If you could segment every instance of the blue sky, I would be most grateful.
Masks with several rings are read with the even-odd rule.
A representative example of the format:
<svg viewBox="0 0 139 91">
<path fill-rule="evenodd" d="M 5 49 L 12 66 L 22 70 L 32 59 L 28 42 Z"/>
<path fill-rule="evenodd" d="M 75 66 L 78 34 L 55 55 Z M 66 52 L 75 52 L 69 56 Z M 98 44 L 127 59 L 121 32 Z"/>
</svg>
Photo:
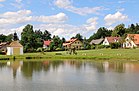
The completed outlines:
<svg viewBox="0 0 139 91">
<path fill-rule="evenodd" d="M 36 30 L 41 29 L 42 31 L 47 30 L 53 35 L 57 35 L 61 37 L 65 37 L 67 39 L 71 37 L 76 35 L 78 33 L 82 34 L 83 36 L 88 38 L 96 32 L 98 28 L 103 27 L 105 27 L 109 29 L 112 29 L 118 24 L 124 23 L 127 26 L 131 24 L 131 23 L 135 23 L 134 24 L 139 22 L 139 16 L 138 9 L 139 1 L 137 0 L 132 0 L 134 1 L 128 0 L 0 0 L 0 33 L 7 34 L 14 33 L 15 31 L 18 32 L 19 37 L 21 33 L 23 28 L 28 24 L 32 24 L 34 26 L 34 30 Z"/>
</svg>

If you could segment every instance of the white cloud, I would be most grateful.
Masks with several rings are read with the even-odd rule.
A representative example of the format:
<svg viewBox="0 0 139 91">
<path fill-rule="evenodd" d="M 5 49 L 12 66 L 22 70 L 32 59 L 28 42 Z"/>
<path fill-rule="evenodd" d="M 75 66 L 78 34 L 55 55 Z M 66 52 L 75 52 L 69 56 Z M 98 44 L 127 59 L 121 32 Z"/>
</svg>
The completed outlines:
<svg viewBox="0 0 139 91">
<path fill-rule="evenodd" d="M 87 7 L 79 8 L 73 6 L 70 0 L 55 0 L 54 4 L 60 8 L 62 8 L 71 12 L 76 13 L 81 15 L 94 14 L 99 14 L 99 12 L 97 12 L 105 9 L 102 7 L 95 7 L 91 8 Z"/>
<path fill-rule="evenodd" d="M 123 1 L 118 1 L 119 4 L 122 4 L 126 2 L 126 1 L 121 0 Z"/>
<path fill-rule="evenodd" d="M 14 0 L 18 3 L 21 3 L 23 1 L 21 0 Z"/>
<path fill-rule="evenodd" d="M 114 14 L 110 14 L 106 15 L 104 19 L 106 23 L 107 26 L 109 26 L 115 23 L 119 22 L 123 22 L 128 20 L 128 15 L 125 15 L 121 13 L 119 11 Z"/>
<path fill-rule="evenodd" d="M 49 16 L 43 16 L 45 15 L 41 16 L 31 16 L 31 13 L 33 13 L 29 10 L 20 10 L 16 12 L 6 12 L 2 14 L 0 14 L 0 25 L 6 25 L 17 24 L 21 24 L 22 23 L 34 21 L 37 22 L 52 23 L 62 23 L 64 22 L 69 18 L 65 15 L 67 14 L 61 13 L 55 15 Z"/>
<path fill-rule="evenodd" d="M 59 37 L 64 37 L 68 39 L 74 36 L 78 33 L 80 33 L 82 35 L 87 36 L 88 32 L 90 34 L 94 32 L 96 29 L 97 23 L 97 19 L 99 18 L 95 17 L 93 18 L 91 18 L 86 21 L 87 23 L 84 24 L 80 26 L 76 26 L 68 24 L 63 23 L 63 24 L 56 23 L 54 24 L 42 24 L 35 26 L 35 29 L 48 30 L 51 34 L 61 36 Z"/>
<path fill-rule="evenodd" d="M 0 2 L 4 2 L 6 0 L 0 0 Z"/>
<path fill-rule="evenodd" d="M 88 31 L 95 30 L 98 23 L 97 24 L 98 17 L 93 17 L 95 18 L 91 18 L 87 20 L 87 24 L 85 26 Z"/>
<path fill-rule="evenodd" d="M 32 20 L 40 22 L 48 23 L 47 22 L 51 23 L 55 23 L 60 22 L 58 23 L 62 22 L 61 23 L 65 22 L 68 18 L 66 15 L 67 14 L 62 13 L 58 13 L 60 14 L 49 16 L 37 16 L 33 17 L 33 19 Z"/>
</svg>

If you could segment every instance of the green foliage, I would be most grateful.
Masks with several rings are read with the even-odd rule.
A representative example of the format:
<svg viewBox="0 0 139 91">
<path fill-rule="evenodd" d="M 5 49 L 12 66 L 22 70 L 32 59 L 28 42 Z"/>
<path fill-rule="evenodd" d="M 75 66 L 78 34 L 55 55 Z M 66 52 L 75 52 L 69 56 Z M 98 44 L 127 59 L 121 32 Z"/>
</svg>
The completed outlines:
<svg viewBox="0 0 139 91">
<path fill-rule="evenodd" d="M 63 42 L 60 38 L 59 36 L 53 36 L 52 42 L 50 44 L 50 50 L 53 51 L 57 49 L 55 48 L 62 48 L 63 47 L 62 43 L 63 45 Z"/>
<path fill-rule="evenodd" d="M 91 49 L 95 49 L 97 47 L 95 45 L 91 45 Z"/>
<path fill-rule="evenodd" d="M 113 35 L 115 37 L 124 35 L 126 29 L 124 24 L 121 24 L 117 25 L 114 29 L 112 33 L 112 37 Z"/>
<path fill-rule="evenodd" d="M 83 36 L 79 33 L 77 34 L 76 34 L 75 38 L 76 38 L 81 41 L 83 41 Z"/>
<path fill-rule="evenodd" d="M 96 45 L 96 49 L 101 49 L 105 48 L 105 45 Z"/>
<path fill-rule="evenodd" d="M 28 24 L 27 27 L 26 25 L 21 34 L 21 43 L 24 47 L 24 52 L 30 52 L 34 51 L 35 47 L 36 47 L 35 44 L 36 43 L 35 38 L 35 34 L 33 30 L 33 26 Z"/>
<path fill-rule="evenodd" d="M 117 49 L 121 47 L 121 43 L 119 42 L 114 42 L 116 43 L 111 43 L 110 46 L 111 49 Z"/>
<path fill-rule="evenodd" d="M 97 39 L 104 38 L 110 36 L 111 36 L 112 31 L 107 29 L 108 28 L 103 27 L 100 27 L 97 31 L 96 33 L 95 33 L 91 36 L 90 37 L 88 40 L 90 43 L 93 39 Z"/>
</svg>

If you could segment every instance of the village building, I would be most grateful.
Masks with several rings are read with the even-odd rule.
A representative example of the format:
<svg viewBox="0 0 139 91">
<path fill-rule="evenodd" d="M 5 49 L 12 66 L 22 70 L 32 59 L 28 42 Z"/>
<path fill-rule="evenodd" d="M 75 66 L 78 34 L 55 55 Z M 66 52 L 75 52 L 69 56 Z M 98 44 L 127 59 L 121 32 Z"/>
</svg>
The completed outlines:
<svg viewBox="0 0 139 91">
<path fill-rule="evenodd" d="M 23 46 L 20 44 L 16 33 L 14 33 L 14 38 L 12 42 L 7 46 L 7 55 L 22 55 L 23 53 Z"/>
<path fill-rule="evenodd" d="M 43 48 L 49 48 L 51 41 L 52 40 L 46 40 L 48 41 L 44 41 L 43 46 Z"/>
<path fill-rule="evenodd" d="M 63 44 L 64 48 L 67 49 L 72 49 L 73 48 L 78 49 L 82 49 L 83 45 L 83 43 L 79 40 L 76 38 L 72 38 L 64 43 Z"/>
<path fill-rule="evenodd" d="M 104 42 L 103 40 L 103 45 L 110 45 L 111 43 L 120 42 L 120 39 L 122 38 L 118 37 L 105 37 Z"/>
<path fill-rule="evenodd" d="M 139 34 L 127 34 L 127 38 L 126 36 L 125 41 L 123 44 L 123 48 L 130 48 L 139 47 Z"/>
<path fill-rule="evenodd" d="M 102 43 L 103 43 L 104 39 L 102 37 L 101 39 L 97 39 L 93 40 L 88 44 L 92 45 L 98 45 Z"/>
</svg>

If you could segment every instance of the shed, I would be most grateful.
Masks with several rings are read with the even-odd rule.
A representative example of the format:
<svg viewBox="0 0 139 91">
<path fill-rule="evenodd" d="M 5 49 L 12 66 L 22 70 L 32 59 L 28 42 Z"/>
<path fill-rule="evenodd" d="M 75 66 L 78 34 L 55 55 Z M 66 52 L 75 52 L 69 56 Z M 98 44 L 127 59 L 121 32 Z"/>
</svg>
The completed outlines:
<svg viewBox="0 0 139 91">
<path fill-rule="evenodd" d="M 19 43 L 18 39 L 17 41 L 12 41 L 8 47 L 7 45 L 7 55 L 22 55 L 23 53 L 23 46 Z"/>
</svg>

